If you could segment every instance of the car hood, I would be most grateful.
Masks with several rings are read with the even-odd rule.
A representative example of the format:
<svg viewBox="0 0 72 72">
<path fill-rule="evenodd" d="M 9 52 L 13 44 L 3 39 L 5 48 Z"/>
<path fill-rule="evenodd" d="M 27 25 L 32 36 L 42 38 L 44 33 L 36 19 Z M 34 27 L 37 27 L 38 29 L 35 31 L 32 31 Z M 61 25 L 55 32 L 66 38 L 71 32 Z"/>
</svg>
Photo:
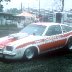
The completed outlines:
<svg viewBox="0 0 72 72">
<path fill-rule="evenodd" d="M 3 37 L 0 38 L 0 48 L 4 47 L 5 46 L 9 43 L 20 39 L 28 36 L 28 34 L 26 33 L 13 33 L 15 34 L 11 34 L 7 36 Z"/>
<path fill-rule="evenodd" d="M 6 46 L 13 46 L 17 47 L 21 45 L 22 45 L 33 42 L 37 40 L 39 40 L 44 37 L 40 36 L 29 35 L 26 33 L 14 33 L 16 34 L 11 34 L 7 36 L 0 38 L 0 48 L 4 48 Z"/>
<path fill-rule="evenodd" d="M 7 46 L 13 46 L 15 48 L 22 48 L 29 45 L 33 45 L 34 44 L 43 42 L 43 37 L 42 36 L 38 36 L 30 35 L 25 37 L 12 42 L 8 43 Z"/>
</svg>

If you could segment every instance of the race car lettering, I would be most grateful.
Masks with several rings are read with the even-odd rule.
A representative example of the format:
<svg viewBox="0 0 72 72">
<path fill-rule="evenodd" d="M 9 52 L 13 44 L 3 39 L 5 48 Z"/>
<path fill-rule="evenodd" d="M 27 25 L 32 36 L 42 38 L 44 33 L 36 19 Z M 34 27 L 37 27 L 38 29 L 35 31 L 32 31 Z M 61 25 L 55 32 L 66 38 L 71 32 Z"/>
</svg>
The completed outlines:
<svg viewBox="0 0 72 72">
<path fill-rule="evenodd" d="M 40 40 L 38 40 L 34 42 L 38 45 L 44 44 L 44 39 Z"/>
</svg>

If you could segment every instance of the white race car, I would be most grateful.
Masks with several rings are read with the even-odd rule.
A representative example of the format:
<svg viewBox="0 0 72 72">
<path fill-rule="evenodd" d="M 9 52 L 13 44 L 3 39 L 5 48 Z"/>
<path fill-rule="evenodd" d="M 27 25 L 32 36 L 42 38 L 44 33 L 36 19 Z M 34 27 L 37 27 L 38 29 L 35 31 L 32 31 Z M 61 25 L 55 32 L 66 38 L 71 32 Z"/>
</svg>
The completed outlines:
<svg viewBox="0 0 72 72">
<path fill-rule="evenodd" d="M 50 51 L 55 50 L 60 48 L 64 48 L 62 47 L 67 46 L 68 49 L 71 50 L 72 50 L 72 27 L 69 26 L 64 24 L 54 23 L 47 23 L 40 22 L 36 23 L 30 24 L 20 31 L 19 33 L 11 34 L 7 36 L 0 38 L 0 55 L 1 59 L 3 57 L 6 59 L 19 59 L 24 58 L 29 60 L 40 54 Z"/>
</svg>

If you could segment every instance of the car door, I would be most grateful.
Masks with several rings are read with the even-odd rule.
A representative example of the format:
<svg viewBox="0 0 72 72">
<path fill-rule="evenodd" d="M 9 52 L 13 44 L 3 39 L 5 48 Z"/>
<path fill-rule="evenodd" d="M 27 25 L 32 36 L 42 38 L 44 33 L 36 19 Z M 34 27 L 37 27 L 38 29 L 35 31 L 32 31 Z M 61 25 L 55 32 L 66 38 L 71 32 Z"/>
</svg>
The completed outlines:
<svg viewBox="0 0 72 72">
<path fill-rule="evenodd" d="M 45 35 L 44 44 L 40 46 L 42 52 L 43 51 L 51 50 L 62 47 L 65 43 L 65 40 L 61 37 L 63 37 L 62 34 L 61 26 L 59 25 L 52 25 L 50 26 L 49 26 L 48 30 L 47 30 Z"/>
</svg>

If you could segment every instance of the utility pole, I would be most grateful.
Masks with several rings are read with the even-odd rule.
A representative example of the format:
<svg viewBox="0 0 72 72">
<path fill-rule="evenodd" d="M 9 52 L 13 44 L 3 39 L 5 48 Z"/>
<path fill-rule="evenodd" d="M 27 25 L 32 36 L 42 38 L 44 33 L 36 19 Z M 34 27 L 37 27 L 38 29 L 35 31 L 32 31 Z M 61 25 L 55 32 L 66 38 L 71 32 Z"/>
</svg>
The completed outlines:
<svg viewBox="0 0 72 72">
<path fill-rule="evenodd" d="M 40 14 L 40 0 L 39 1 L 39 16 Z"/>
<path fill-rule="evenodd" d="M 39 1 L 39 21 L 41 21 L 41 16 L 42 18 L 41 14 L 40 9 L 40 0 Z"/>
<path fill-rule="evenodd" d="M 21 13 L 23 10 L 23 6 L 21 1 Z"/>
</svg>

